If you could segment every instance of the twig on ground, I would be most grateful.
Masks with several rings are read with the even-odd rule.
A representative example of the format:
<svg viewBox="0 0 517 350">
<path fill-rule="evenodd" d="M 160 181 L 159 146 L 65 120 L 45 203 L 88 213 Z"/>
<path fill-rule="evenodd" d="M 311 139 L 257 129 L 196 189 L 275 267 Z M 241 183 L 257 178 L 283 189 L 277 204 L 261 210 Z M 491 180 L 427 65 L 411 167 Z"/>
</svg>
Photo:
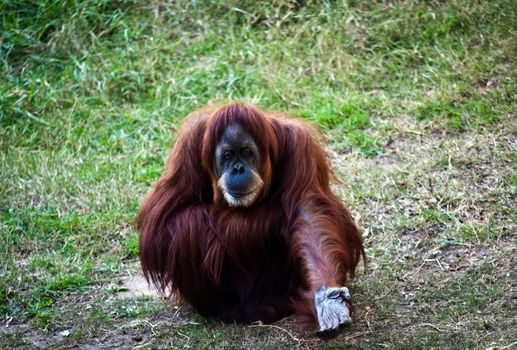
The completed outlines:
<svg viewBox="0 0 517 350">
<path fill-rule="evenodd" d="M 499 348 L 499 350 L 509 349 L 510 348 L 514 346 L 515 345 L 517 345 L 517 341 L 514 342 L 509 344 L 505 346 Z"/>
<path fill-rule="evenodd" d="M 365 331 L 353 334 L 344 338 L 344 341 L 348 341 L 355 338 L 368 334 L 372 333 L 372 331 L 368 330 L 370 331 Z"/>
<path fill-rule="evenodd" d="M 367 307 L 367 310 L 365 314 L 365 321 L 367 325 L 369 332 L 372 332 L 372 330 L 370 326 L 370 323 L 368 319 L 368 314 L 371 312 L 371 308 Z"/>
<path fill-rule="evenodd" d="M 265 328 L 272 328 L 280 330 L 284 332 L 290 336 L 294 341 L 301 342 L 312 342 L 313 340 L 304 339 L 300 339 L 295 336 L 287 330 L 279 326 L 275 325 L 267 325 L 263 324 L 260 322 L 253 324 L 248 326 L 248 327 L 253 328 L 258 328 L 256 327 Z"/>
<path fill-rule="evenodd" d="M 434 329 L 441 332 L 445 332 L 447 330 L 445 329 L 439 328 L 439 327 L 433 324 L 429 323 L 418 323 L 420 324 L 416 324 L 409 327 L 412 328 L 419 326 L 426 326 Z"/>
</svg>

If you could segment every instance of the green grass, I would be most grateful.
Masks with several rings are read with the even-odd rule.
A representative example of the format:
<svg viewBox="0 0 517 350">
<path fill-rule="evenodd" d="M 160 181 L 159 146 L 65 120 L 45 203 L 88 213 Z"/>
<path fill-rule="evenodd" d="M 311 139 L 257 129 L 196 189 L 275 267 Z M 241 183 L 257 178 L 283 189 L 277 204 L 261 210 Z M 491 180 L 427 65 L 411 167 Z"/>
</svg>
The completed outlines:
<svg viewBox="0 0 517 350">
<path fill-rule="evenodd" d="M 100 338 L 105 346 L 188 347 L 258 347 L 310 348 L 321 344 L 319 340 L 297 330 L 291 318 L 273 327 L 247 327 L 200 319 L 186 306 L 179 309 L 155 299 L 118 297 L 123 276 L 138 275 L 138 236 L 132 225 L 140 201 L 161 172 L 177 129 L 188 113 L 208 103 L 240 99 L 254 103 L 265 109 L 286 111 L 312 121 L 323 130 L 332 162 L 342 182 L 334 191 L 347 202 L 365 232 L 370 267 L 350 284 L 355 297 L 354 326 L 326 346 L 338 347 L 345 343 L 354 348 L 479 348 L 507 346 L 515 341 L 511 274 L 515 247 L 517 178 L 515 109 L 517 92 L 516 46 L 517 12 L 513 1 L 384 2 L 322 1 L 191 1 L 161 2 L 60 0 L 56 1 L 0 0 L 0 253 L 0 349 L 21 346 L 57 347 L 77 344 L 97 346 Z"/>
</svg>

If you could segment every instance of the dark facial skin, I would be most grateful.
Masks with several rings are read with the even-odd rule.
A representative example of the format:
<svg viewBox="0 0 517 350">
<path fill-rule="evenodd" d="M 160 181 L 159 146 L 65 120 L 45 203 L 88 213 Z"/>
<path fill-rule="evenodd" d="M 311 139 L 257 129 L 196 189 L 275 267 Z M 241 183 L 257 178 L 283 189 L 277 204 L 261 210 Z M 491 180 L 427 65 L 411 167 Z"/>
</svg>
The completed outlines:
<svg viewBox="0 0 517 350">
<path fill-rule="evenodd" d="M 223 134 L 216 148 L 215 155 L 215 162 L 217 175 L 219 178 L 219 186 L 223 192 L 226 200 L 232 206 L 246 206 L 251 205 L 258 195 L 261 189 L 262 180 L 258 174 L 258 169 L 260 162 L 258 149 L 256 144 L 250 134 L 239 124 L 234 124 L 227 128 Z"/>
</svg>

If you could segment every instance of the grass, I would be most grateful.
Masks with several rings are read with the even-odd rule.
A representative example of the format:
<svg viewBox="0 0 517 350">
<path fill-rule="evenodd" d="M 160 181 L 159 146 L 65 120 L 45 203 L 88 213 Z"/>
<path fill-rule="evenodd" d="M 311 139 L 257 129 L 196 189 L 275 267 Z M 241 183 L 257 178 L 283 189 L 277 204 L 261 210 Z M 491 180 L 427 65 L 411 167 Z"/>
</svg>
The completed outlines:
<svg viewBox="0 0 517 350">
<path fill-rule="evenodd" d="M 0 307 L 0 348 L 85 346 L 173 348 L 185 347 L 308 348 L 323 345 L 319 339 L 298 331 L 291 317 L 271 327 L 230 325 L 203 319 L 186 307 L 177 307 L 149 297 L 119 297 L 123 277 L 138 274 L 138 236 L 132 225 L 141 199 L 160 173 L 177 129 L 186 114 L 205 104 L 228 100 L 246 100 L 266 109 L 287 111 L 311 120 L 324 131 L 333 165 L 344 183 L 334 189 L 350 207 L 363 229 L 370 265 L 349 285 L 355 298 L 354 325 L 326 347 L 375 348 L 509 348 L 516 345 L 515 250 L 517 177 L 516 74 L 517 11 L 511 0 L 428 2 L 270 1 L 86 2 L 74 0 L 42 1 L 0 1 Z"/>
</svg>

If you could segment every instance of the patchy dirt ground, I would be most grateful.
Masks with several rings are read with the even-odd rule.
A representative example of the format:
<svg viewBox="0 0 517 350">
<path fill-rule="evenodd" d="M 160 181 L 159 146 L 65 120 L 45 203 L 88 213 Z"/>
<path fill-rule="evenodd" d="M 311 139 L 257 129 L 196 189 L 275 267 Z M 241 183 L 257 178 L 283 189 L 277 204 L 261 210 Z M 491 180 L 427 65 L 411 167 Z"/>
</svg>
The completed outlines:
<svg viewBox="0 0 517 350">
<path fill-rule="evenodd" d="M 153 286 L 148 283 L 143 275 L 139 271 L 136 275 L 129 274 L 121 279 L 121 286 L 117 292 L 116 292 L 115 296 L 119 298 L 135 298 L 148 296 L 155 297 L 160 297 L 159 293 Z"/>
<path fill-rule="evenodd" d="M 354 299 L 354 324 L 336 339 L 324 342 L 311 334 L 298 331 L 293 316 L 272 325 L 231 325 L 200 318 L 188 306 L 167 305 L 146 282 L 136 260 L 128 260 L 118 280 L 94 288 L 85 294 L 69 295 L 62 303 L 75 305 L 63 310 L 60 328 L 49 330 L 36 329 L 29 324 L 10 322 L 3 323 L 0 329 L 2 336 L 22 348 L 159 348 L 310 348 L 324 346 L 328 348 L 455 348 L 456 342 L 463 348 L 511 349 L 517 345 L 517 243 L 515 213 L 515 184 L 507 186 L 514 173 L 512 159 L 517 153 L 516 125 L 513 119 L 490 134 L 447 135 L 435 134 L 426 137 L 418 133 L 400 133 L 384 156 L 370 159 L 358 158 L 352 153 L 339 154 L 339 144 L 329 144 L 334 166 L 344 183 L 334 186 L 347 203 L 355 203 L 353 210 L 364 231 L 369 263 L 350 286 Z"/>
</svg>

